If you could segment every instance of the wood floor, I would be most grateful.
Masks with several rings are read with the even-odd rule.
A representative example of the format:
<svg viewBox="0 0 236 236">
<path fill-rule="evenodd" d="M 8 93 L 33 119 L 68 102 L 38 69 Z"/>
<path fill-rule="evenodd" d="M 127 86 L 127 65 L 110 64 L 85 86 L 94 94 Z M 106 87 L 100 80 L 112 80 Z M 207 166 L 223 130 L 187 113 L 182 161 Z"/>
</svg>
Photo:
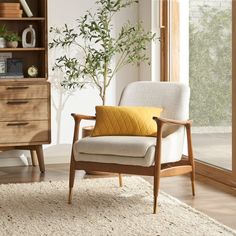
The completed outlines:
<svg viewBox="0 0 236 236">
<path fill-rule="evenodd" d="M 196 194 L 195 198 L 192 197 L 191 192 L 191 188 L 189 178 L 186 176 L 177 176 L 179 177 L 163 178 L 161 180 L 161 190 L 166 192 L 193 207 L 199 210 L 230 227 L 236 229 L 236 191 L 227 189 L 222 185 L 216 183 L 206 179 L 200 176 L 197 177 L 196 186 Z M 68 180 L 69 166 L 66 164 L 62 164 L 58 165 L 46 165 L 46 172 L 44 175 L 40 174 L 38 167 L 8 167 L 0 168 L 0 184 L 15 183 L 22 183 L 43 181 L 47 181 Z M 152 184 L 152 178 L 148 177 L 143 177 L 148 181 Z M 90 174 L 89 178 L 104 177 L 108 176 L 91 176 Z M 79 173 L 77 173 L 77 182 L 79 177 Z"/>
<path fill-rule="evenodd" d="M 192 135 L 195 159 L 197 159 L 201 161 L 224 169 L 231 170 L 232 170 L 232 133 L 193 133 Z"/>
</svg>

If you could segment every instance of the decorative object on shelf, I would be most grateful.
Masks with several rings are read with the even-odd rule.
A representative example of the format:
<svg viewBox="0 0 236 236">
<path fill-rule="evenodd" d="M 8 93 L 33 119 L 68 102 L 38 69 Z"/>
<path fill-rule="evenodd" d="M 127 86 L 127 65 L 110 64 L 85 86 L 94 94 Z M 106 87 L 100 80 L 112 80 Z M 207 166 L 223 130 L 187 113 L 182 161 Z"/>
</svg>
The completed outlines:
<svg viewBox="0 0 236 236">
<path fill-rule="evenodd" d="M 137 0 L 119 1 L 112 1 L 96 0 L 97 9 L 95 12 L 87 11 L 87 13 L 76 22 L 76 27 L 69 27 L 66 23 L 62 30 L 55 27 L 51 27 L 50 32 L 54 34 L 52 42 L 48 43 L 50 48 L 60 48 L 60 52 L 61 56 L 57 58 L 53 69 L 58 69 L 64 72 L 64 79 L 61 84 L 65 88 L 69 90 L 77 88 L 81 89 L 90 85 L 98 89 L 102 103 L 105 104 L 106 98 L 106 91 L 118 71 L 127 64 L 137 65 L 142 62 L 149 61 L 149 58 L 146 54 L 146 50 L 150 42 L 155 38 L 155 34 L 145 31 L 140 21 L 135 26 L 128 22 L 121 27 L 120 31 L 116 32 L 117 37 L 114 37 L 114 29 L 113 20 L 120 11 L 138 2 Z M 75 52 L 74 56 L 71 52 Z M 70 56 L 68 53 L 70 50 Z"/>
<path fill-rule="evenodd" d="M 35 47 L 36 43 L 36 34 L 34 29 L 32 25 L 28 25 L 30 26 L 24 30 L 22 34 L 22 44 L 23 48 L 31 48 Z M 30 41 L 28 44 L 27 39 L 27 34 L 30 34 Z"/>
<path fill-rule="evenodd" d="M 20 3 L 0 3 L 0 17 L 11 18 L 21 18 L 22 16 L 23 12 L 20 8 Z"/>
<path fill-rule="evenodd" d="M 23 64 L 22 59 L 12 58 L 8 59 L 7 60 L 7 72 L 12 74 L 19 75 L 23 75 Z"/>
<path fill-rule="evenodd" d="M 0 28 L 0 48 L 5 48 L 6 46 L 6 42 L 5 37 L 7 32 L 6 27 L 5 25 L 1 25 Z"/>
<path fill-rule="evenodd" d="M 34 65 L 30 66 L 27 70 L 28 76 L 32 78 L 34 78 L 38 76 L 38 68 L 35 66 Z"/>
<path fill-rule="evenodd" d="M 12 52 L 1 52 L 0 55 L 0 60 L 1 60 L 5 61 L 5 65 L 7 63 L 7 59 L 10 58 L 12 58 Z"/>
<path fill-rule="evenodd" d="M 30 10 L 29 6 L 26 1 L 27 0 L 20 0 L 20 2 L 22 6 L 22 8 L 23 8 L 25 12 L 28 17 L 32 17 L 33 15 L 32 11 Z"/>
<path fill-rule="evenodd" d="M 6 72 L 6 61 L 4 59 L 0 59 L 0 75 L 3 74 L 7 73 Z"/>
<path fill-rule="evenodd" d="M 18 34 L 14 33 L 9 33 L 11 32 L 7 33 L 5 37 L 6 41 L 6 46 L 9 48 L 17 48 L 18 46 L 18 42 L 22 41 L 21 40 L 21 39 Z"/>
</svg>

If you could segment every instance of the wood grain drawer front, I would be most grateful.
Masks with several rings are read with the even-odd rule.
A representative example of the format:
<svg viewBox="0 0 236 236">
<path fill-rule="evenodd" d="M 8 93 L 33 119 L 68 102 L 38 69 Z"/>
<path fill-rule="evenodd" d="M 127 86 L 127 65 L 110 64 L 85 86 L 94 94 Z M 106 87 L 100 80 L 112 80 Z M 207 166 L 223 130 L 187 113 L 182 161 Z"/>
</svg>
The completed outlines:
<svg viewBox="0 0 236 236">
<path fill-rule="evenodd" d="M 46 84 L 41 84 L 39 85 L 14 85 L 4 86 L 0 86 L 0 99 L 24 99 L 43 98 L 48 98 L 49 90 L 49 86 Z"/>
<path fill-rule="evenodd" d="M 44 120 L 48 119 L 49 114 L 49 107 L 48 100 L 46 99 L 32 99 L 30 100 L 24 99 L 18 100 L 20 99 L 16 100 L 0 100 L 0 121 L 8 121 L 29 120 Z"/>
<path fill-rule="evenodd" d="M 0 142 L 1 144 L 14 143 L 23 143 L 42 142 L 48 142 L 49 140 L 49 125 L 48 121 L 28 121 L 30 122 L 24 121 L 21 121 L 17 122 L 0 122 L 0 131 L 1 129 Z"/>
</svg>

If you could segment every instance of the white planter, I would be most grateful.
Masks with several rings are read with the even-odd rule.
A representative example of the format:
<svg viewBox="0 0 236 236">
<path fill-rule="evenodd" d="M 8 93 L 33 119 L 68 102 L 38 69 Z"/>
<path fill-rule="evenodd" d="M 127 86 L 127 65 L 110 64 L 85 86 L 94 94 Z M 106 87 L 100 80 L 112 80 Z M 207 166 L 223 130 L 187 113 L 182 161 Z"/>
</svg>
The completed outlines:
<svg viewBox="0 0 236 236">
<path fill-rule="evenodd" d="M 6 40 L 4 38 L 0 37 L 0 48 L 5 48 L 6 46 Z"/>
</svg>

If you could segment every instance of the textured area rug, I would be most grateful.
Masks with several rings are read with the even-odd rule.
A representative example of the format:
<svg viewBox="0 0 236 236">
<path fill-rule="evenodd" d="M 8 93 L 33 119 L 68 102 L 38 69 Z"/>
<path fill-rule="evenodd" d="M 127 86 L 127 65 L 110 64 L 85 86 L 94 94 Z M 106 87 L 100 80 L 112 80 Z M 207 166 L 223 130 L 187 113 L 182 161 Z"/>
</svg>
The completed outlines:
<svg viewBox="0 0 236 236">
<path fill-rule="evenodd" d="M 195 235 L 220 236 L 236 235 L 234 231 L 175 199 L 165 193 L 160 193 L 159 202 L 159 212 L 155 215 L 152 214 L 153 203 L 152 194 L 152 186 L 140 177 L 124 177 L 124 185 L 123 189 L 118 187 L 118 178 L 90 179 L 77 180 L 75 185 L 72 205 L 67 204 L 68 182 L 47 182 L 27 184 L 9 184 L 0 186 L 0 235 L 63 235 L 100 236 L 111 235 L 137 235 L 148 236 Z"/>
</svg>

